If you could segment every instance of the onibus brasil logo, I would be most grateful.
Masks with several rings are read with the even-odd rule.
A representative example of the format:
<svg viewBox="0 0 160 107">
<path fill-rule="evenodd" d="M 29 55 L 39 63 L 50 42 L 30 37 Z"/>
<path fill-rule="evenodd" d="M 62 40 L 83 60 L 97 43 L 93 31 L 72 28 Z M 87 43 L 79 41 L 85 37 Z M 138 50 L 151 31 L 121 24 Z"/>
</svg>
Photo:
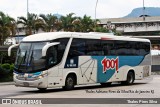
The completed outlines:
<svg viewBox="0 0 160 107">
<path fill-rule="evenodd" d="M 103 73 L 107 72 L 107 70 L 111 69 L 115 69 L 118 73 L 119 64 L 119 60 L 118 56 L 115 60 L 114 58 L 110 59 L 105 57 L 104 58 L 101 62 L 101 63 L 103 67 Z"/>
</svg>

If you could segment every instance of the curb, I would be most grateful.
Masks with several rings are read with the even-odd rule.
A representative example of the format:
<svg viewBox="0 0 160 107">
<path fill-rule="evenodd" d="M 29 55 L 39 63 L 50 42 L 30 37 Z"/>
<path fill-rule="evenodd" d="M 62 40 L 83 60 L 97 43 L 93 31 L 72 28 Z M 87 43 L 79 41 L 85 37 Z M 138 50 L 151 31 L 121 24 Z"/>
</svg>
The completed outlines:
<svg viewBox="0 0 160 107">
<path fill-rule="evenodd" d="M 14 85 L 14 82 L 0 82 L 0 86 L 3 85 Z"/>
</svg>

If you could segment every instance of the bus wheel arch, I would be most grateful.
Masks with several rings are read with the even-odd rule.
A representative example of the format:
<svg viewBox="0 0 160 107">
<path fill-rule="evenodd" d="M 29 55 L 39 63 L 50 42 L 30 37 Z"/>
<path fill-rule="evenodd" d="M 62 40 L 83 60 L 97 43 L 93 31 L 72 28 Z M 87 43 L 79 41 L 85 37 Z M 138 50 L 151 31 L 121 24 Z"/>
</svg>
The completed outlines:
<svg viewBox="0 0 160 107">
<path fill-rule="evenodd" d="M 74 86 L 77 85 L 77 75 L 74 73 L 69 73 L 66 77 L 65 82 L 65 86 L 64 84 L 63 89 L 67 90 L 71 90 L 74 89 Z"/>
<path fill-rule="evenodd" d="M 126 80 L 127 81 L 122 81 L 122 84 L 129 85 L 133 84 L 135 79 L 135 72 L 132 68 L 131 70 L 129 70 L 126 77 L 127 77 Z"/>
</svg>

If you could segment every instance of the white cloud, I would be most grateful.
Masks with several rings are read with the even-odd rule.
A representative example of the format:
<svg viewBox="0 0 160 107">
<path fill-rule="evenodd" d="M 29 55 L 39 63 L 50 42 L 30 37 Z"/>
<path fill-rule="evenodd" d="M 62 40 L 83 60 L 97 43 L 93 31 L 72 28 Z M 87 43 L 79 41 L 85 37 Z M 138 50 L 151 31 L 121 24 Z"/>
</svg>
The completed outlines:
<svg viewBox="0 0 160 107">
<path fill-rule="evenodd" d="M 28 0 L 29 2 L 29 12 L 32 13 L 40 14 L 41 13 L 45 14 L 54 13 L 52 14 L 57 13 L 65 15 L 72 12 L 76 14 L 76 16 L 82 16 L 85 14 L 89 16 L 92 16 L 92 18 L 95 18 L 95 10 L 96 0 Z M 139 7 L 142 7 L 143 3 L 143 0 L 98 0 L 97 11 L 97 18 L 116 17 L 122 17 L 126 15 L 132 11 L 132 9 Z M 15 18 L 21 16 L 26 16 L 26 14 L 27 0 L 0 0 L 0 11 L 2 11 L 7 14 Z M 148 7 L 160 7 L 160 0 L 144 0 L 145 2 L 145 6 Z"/>
</svg>

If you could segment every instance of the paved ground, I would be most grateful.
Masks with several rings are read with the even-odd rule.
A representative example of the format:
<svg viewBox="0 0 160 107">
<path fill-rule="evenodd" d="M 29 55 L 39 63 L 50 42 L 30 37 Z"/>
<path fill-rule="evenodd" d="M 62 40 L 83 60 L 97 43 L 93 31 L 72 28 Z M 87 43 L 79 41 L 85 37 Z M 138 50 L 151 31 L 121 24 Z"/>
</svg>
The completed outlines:
<svg viewBox="0 0 160 107">
<path fill-rule="evenodd" d="M 134 83 L 136 84 L 129 86 L 123 86 L 119 84 L 113 84 L 112 86 L 108 87 L 103 87 L 99 85 L 93 85 L 81 87 L 76 87 L 76 89 L 71 91 L 65 91 L 60 88 L 50 89 L 43 93 L 40 92 L 36 89 L 32 88 L 16 87 L 13 85 L 1 85 L 0 83 L 0 98 L 160 98 L 160 75 L 155 75 L 154 77 L 153 75 L 153 80 L 149 82 L 140 82 L 138 81 Z M 110 104 L 105 105 L 103 104 L 97 105 L 99 104 L 90 105 L 92 104 L 87 104 L 83 105 L 79 104 L 73 105 L 72 103 L 71 105 L 67 104 L 63 105 L 57 104 L 58 105 L 33 105 L 39 107 L 40 106 L 54 106 L 58 107 L 62 106 L 69 107 L 73 106 L 74 107 L 85 107 L 83 106 L 92 107 L 105 107 L 107 106 L 124 107 L 122 106 L 129 107 L 153 107 L 151 106 L 156 107 L 160 106 L 157 104 L 148 104 L 150 105 L 142 104 L 134 104 L 130 105 L 126 104 L 120 104 L 112 105 L 114 104 L 108 105 Z M 0 107 L 10 107 L 11 105 L 0 105 Z M 22 105 L 17 105 L 13 105 L 11 106 L 14 107 L 22 107 Z M 32 105 L 23 105 L 24 106 L 31 106 L 29 107 L 34 106 Z"/>
</svg>

